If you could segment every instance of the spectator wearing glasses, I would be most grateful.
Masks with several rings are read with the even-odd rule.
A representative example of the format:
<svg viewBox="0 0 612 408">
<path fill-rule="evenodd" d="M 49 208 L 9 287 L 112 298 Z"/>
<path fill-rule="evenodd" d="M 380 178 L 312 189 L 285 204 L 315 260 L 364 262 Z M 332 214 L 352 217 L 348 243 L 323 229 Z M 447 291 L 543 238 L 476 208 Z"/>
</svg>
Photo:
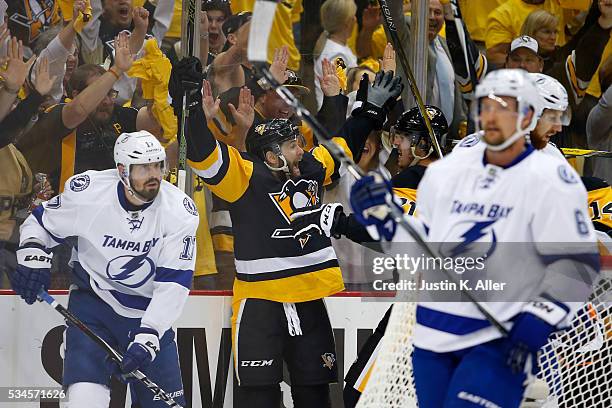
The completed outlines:
<svg viewBox="0 0 612 408">
<path fill-rule="evenodd" d="M 69 81 L 69 96 L 73 98 L 64 103 L 54 105 L 47 109 L 37 122 L 16 144 L 26 158 L 34 173 L 40 172 L 49 174 L 49 179 L 56 192 L 71 175 L 88 170 L 102 170 L 114 167 L 113 148 L 118 134 L 139 130 L 143 125 L 137 126 L 137 110 L 130 108 L 125 108 L 115 104 L 118 92 L 114 87 L 119 77 L 131 67 L 133 58 L 129 48 L 127 35 L 121 33 L 115 41 L 116 55 L 114 64 L 108 71 L 97 65 L 85 64 L 75 70 Z"/>
</svg>

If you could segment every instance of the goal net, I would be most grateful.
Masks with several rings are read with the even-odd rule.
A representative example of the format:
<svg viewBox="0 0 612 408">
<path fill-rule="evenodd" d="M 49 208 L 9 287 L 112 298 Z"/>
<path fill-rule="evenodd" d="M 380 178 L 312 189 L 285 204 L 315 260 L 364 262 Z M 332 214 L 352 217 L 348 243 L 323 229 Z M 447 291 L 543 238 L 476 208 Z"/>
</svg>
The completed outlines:
<svg viewBox="0 0 612 408">
<path fill-rule="evenodd" d="M 528 387 L 522 408 L 573 408 L 577 407 L 604 408 L 612 407 L 612 382 L 610 375 L 612 371 L 612 269 L 609 264 L 601 275 L 588 301 L 579 309 L 568 330 L 553 334 L 546 345 L 540 350 L 539 361 L 540 369 L 535 387 Z M 385 335 L 370 378 L 357 406 L 359 408 L 395 408 L 418 407 L 413 377 L 411 356 L 413 349 L 412 341 L 413 329 L 416 322 L 416 302 L 399 302 L 394 304 Z M 534 389 L 539 390 L 541 395 L 531 395 Z"/>
</svg>

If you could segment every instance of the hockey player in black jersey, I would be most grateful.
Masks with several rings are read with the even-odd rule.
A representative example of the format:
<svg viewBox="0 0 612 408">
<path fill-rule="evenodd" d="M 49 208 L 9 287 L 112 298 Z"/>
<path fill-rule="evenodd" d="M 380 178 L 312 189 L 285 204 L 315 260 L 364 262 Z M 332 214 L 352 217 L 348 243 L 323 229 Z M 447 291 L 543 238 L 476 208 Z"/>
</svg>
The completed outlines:
<svg viewBox="0 0 612 408">
<path fill-rule="evenodd" d="M 306 153 L 298 143 L 299 129 L 286 119 L 274 119 L 257 125 L 247 147 L 247 152 L 241 152 L 215 139 L 207 126 L 203 111 L 200 91 L 189 96 L 189 116 L 187 134 L 187 161 L 214 194 L 228 202 L 234 231 L 236 275 L 233 289 L 232 342 L 235 372 L 239 385 L 235 391 L 234 407 L 279 407 L 281 396 L 279 384 L 282 380 L 284 360 L 289 369 L 294 407 L 330 407 L 329 383 L 337 381 L 336 353 L 331 325 L 322 299 L 344 289 L 342 278 L 329 236 L 308 232 L 294 239 L 290 222 L 295 209 L 320 208 L 322 200 L 323 187 L 338 179 L 347 170 L 321 145 Z M 369 87 L 364 104 L 345 124 L 335 141 L 350 155 L 360 152 L 369 133 L 374 129 L 381 127 L 390 106 L 401 92 L 401 81 L 391 73 L 381 73 Z M 201 66 L 196 58 L 185 58 L 174 67 L 169 88 L 176 110 L 181 111 L 182 81 L 196 82 L 202 87 Z"/>
</svg>

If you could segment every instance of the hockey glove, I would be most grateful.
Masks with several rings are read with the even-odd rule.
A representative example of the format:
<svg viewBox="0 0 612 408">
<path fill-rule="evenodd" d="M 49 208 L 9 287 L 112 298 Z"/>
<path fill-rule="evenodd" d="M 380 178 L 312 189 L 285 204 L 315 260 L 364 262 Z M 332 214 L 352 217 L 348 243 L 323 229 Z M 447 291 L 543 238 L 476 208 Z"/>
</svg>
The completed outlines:
<svg viewBox="0 0 612 408">
<path fill-rule="evenodd" d="M 379 235 L 389 241 L 393 238 L 397 225 L 390 208 L 391 205 L 403 214 L 403 209 L 399 200 L 393 193 L 391 182 L 378 173 L 374 172 L 361 179 L 356 181 L 351 188 L 350 201 L 355 217 L 359 223 L 367 227 L 373 225 L 375 226 Z"/>
<path fill-rule="evenodd" d="M 183 95 L 187 92 L 187 105 L 188 109 L 202 104 L 202 95 L 201 91 L 203 83 L 202 65 L 199 59 L 195 57 L 185 57 L 173 65 L 168 87 L 169 93 L 172 99 L 172 104 L 175 113 L 178 117 L 182 111 Z"/>
<path fill-rule="evenodd" d="M 383 72 L 379 71 L 376 75 L 374 82 L 371 84 L 367 83 L 367 95 L 363 105 L 353 111 L 353 116 L 364 116 L 372 119 L 376 121 L 376 128 L 381 129 L 386 119 L 388 112 L 392 109 L 396 102 L 397 97 L 401 94 L 403 87 L 400 76 L 394 76 L 392 71 Z M 363 91 L 364 87 L 363 82 L 368 80 L 366 78 L 362 78 L 358 92 L 358 100 L 363 98 Z"/>
<path fill-rule="evenodd" d="M 336 236 L 334 229 L 337 224 L 338 219 L 344 209 L 340 203 L 333 203 L 331 204 L 326 204 L 314 210 L 307 210 L 294 213 L 291 217 L 292 221 L 290 226 L 293 230 L 293 237 L 297 239 L 312 231 L 319 234 L 323 234 L 328 237 L 334 236 L 339 239 L 339 235 Z"/>
<path fill-rule="evenodd" d="M 130 332 L 129 336 L 132 341 L 125 352 L 121 366 L 121 374 L 127 374 L 138 369 L 139 370 L 145 369 L 155 358 L 160 349 L 158 332 L 153 329 L 146 327 L 141 327 L 138 329 Z"/>
<path fill-rule="evenodd" d="M 39 244 L 33 243 L 28 243 L 16 250 L 17 264 L 15 271 L 9 276 L 13 290 L 25 300 L 27 304 L 32 304 L 37 300 L 37 296 L 41 288 L 48 290 L 50 283 L 50 271 L 52 259 L 52 253 Z"/>
<path fill-rule="evenodd" d="M 536 300 L 528 303 L 521 313 L 517 315 L 507 340 L 507 362 L 514 374 L 515 373 L 531 371 L 534 375 L 537 370 L 537 353 L 547 342 L 552 332 L 557 330 L 557 326 L 565 319 L 569 312 L 569 308 L 561 302 L 555 302 L 544 298 L 540 298 Z"/>
</svg>

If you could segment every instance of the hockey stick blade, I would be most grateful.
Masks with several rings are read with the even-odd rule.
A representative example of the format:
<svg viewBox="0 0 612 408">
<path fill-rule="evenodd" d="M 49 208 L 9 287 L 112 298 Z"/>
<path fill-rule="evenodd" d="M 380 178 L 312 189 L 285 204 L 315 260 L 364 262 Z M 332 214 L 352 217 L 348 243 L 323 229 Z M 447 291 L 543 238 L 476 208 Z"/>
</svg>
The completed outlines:
<svg viewBox="0 0 612 408">
<path fill-rule="evenodd" d="M 121 364 L 123 358 L 121 354 L 114 349 L 103 339 L 97 335 L 86 325 L 71 312 L 58 302 L 56 299 L 43 289 L 38 294 L 39 300 L 47 303 L 58 312 L 71 324 L 76 327 L 102 348 L 115 363 Z M 177 408 L 184 408 L 179 404 L 168 394 L 139 370 L 135 370 L 125 376 L 129 378 L 134 378 L 138 380 L 156 396 L 170 407 Z"/>
<path fill-rule="evenodd" d="M 561 148 L 562 152 L 566 158 L 580 157 L 584 157 L 586 158 L 591 157 L 612 158 L 612 152 L 604 151 L 592 150 L 573 148 Z"/>
</svg>

